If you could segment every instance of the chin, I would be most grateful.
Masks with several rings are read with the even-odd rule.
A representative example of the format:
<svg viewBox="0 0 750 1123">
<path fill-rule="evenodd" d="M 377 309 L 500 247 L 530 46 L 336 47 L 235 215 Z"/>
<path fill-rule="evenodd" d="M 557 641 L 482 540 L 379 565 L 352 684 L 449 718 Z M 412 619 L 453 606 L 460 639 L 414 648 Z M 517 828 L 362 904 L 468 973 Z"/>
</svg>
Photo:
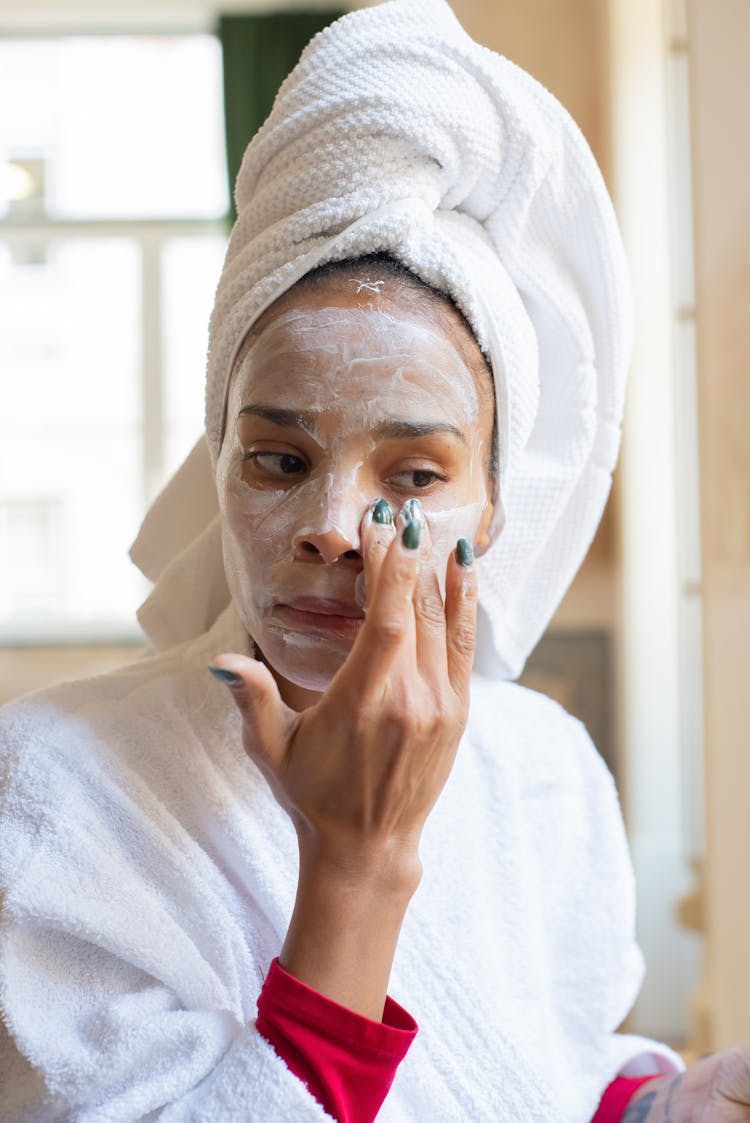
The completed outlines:
<svg viewBox="0 0 750 1123">
<path fill-rule="evenodd" d="M 353 645 L 353 639 L 338 637 L 334 643 L 330 637 L 291 632 L 278 632 L 263 636 L 258 644 L 268 665 L 288 682 L 300 688 L 318 693 L 324 692 L 345 661 Z"/>
</svg>

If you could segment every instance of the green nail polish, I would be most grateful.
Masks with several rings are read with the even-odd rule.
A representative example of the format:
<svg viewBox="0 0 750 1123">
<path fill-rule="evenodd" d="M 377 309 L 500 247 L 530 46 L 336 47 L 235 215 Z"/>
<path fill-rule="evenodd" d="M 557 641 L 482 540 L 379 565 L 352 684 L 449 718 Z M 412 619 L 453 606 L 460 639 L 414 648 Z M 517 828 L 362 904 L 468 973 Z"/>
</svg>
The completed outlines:
<svg viewBox="0 0 750 1123">
<path fill-rule="evenodd" d="M 458 563 L 462 566 L 467 567 L 471 566 L 473 559 L 473 549 L 471 543 L 465 538 L 460 538 L 457 543 L 456 550 L 456 558 Z"/>
<path fill-rule="evenodd" d="M 237 673 L 228 669 L 209 664 L 208 669 L 218 680 L 229 685 L 235 685 L 241 681 L 241 676 Z"/>
<path fill-rule="evenodd" d="M 407 522 L 402 535 L 402 539 L 404 546 L 411 550 L 415 550 L 419 547 L 421 536 L 422 527 L 417 520 L 413 519 Z"/>
<path fill-rule="evenodd" d="M 402 517 L 405 522 L 414 521 L 418 522 L 422 528 L 425 524 L 425 519 L 422 507 L 420 501 L 416 498 L 409 498 L 403 505 L 401 512 Z"/>
<path fill-rule="evenodd" d="M 372 508 L 373 521 L 382 525 L 393 525 L 393 514 L 390 505 L 385 499 L 381 498 L 376 501 Z"/>
</svg>

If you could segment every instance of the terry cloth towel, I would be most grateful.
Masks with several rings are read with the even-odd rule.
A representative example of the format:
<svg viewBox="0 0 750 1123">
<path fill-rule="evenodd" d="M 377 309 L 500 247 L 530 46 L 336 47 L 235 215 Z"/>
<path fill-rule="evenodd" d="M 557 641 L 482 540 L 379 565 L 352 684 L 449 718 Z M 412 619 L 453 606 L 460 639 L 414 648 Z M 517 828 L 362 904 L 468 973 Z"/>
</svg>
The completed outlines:
<svg viewBox="0 0 750 1123">
<path fill-rule="evenodd" d="M 218 650 L 243 649 L 242 627 L 230 608 L 207 635 L 114 673 L 20 700 L 0 713 L 0 1118 L 5 1123 L 324 1123 L 325 1113 L 255 1028 L 256 1004 L 264 974 L 283 941 L 296 889 L 297 851 L 293 827 L 241 746 L 240 718 L 227 690 L 206 673 L 206 664 Z M 581 725 L 548 700 L 516 685 L 474 678 L 469 721 L 453 771 L 422 836 L 424 878 L 406 914 L 389 991 L 421 1026 L 378 1117 L 381 1123 L 589 1123 L 603 1090 L 618 1071 L 675 1071 L 680 1061 L 655 1043 L 613 1033 L 636 998 L 643 967 L 634 939 L 633 884 L 614 784 Z"/>
<path fill-rule="evenodd" d="M 236 353 L 251 323 L 284 291 L 318 263 L 387 250 L 429 283 L 450 293 L 469 321 L 492 366 L 497 400 L 500 478 L 492 549 L 479 561 L 481 613 L 477 668 L 494 677 L 516 677 L 589 548 L 609 490 L 617 449 L 631 333 L 629 292 L 623 253 L 611 205 L 594 159 L 575 123 L 553 97 L 519 67 L 470 40 L 444 0 L 396 0 L 346 15 L 315 36 L 280 90 L 272 112 L 247 149 L 236 186 L 237 214 L 211 318 L 205 426 L 211 463 L 215 463 L 221 438 L 228 380 Z M 157 644 L 175 642 L 203 630 L 208 605 L 186 597 L 181 574 L 195 567 L 195 555 L 177 559 L 186 542 L 165 531 L 163 502 L 158 515 L 146 520 L 133 557 L 159 555 L 167 572 L 141 622 Z M 168 496 L 178 509 L 199 492 L 217 509 L 205 455 L 176 475 Z M 210 591 L 222 583 L 217 554 Z"/>
</svg>

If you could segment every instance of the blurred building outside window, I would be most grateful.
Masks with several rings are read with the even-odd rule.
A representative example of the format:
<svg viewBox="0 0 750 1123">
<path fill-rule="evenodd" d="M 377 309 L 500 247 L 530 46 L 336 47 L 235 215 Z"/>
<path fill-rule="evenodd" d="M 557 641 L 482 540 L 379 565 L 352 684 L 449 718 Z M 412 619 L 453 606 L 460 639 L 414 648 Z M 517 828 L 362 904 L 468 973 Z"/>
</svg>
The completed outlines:
<svg viewBox="0 0 750 1123">
<path fill-rule="evenodd" d="M 133 612 L 148 590 L 126 554 L 147 504 L 201 434 L 208 318 L 225 248 L 228 201 L 224 148 L 220 47 L 214 36 L 204 34 L 0 39 L 0 571 L 0 637 L 5 643 L 115 639 L 138 635 Z"/>
</svg>

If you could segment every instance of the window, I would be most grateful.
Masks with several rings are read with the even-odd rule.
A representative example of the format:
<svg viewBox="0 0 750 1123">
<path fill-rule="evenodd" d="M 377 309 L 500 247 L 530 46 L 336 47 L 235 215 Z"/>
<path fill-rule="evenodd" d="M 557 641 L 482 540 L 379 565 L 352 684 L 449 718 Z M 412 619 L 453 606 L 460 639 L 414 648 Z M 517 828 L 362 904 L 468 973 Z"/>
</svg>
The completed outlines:
<svg viewBox="0 0 750 1123">
<path fill-rule="evenodd" d="M 0 41 L 0 547 L 5 584 L 0 594 L 0 633 L 9 640 L 118 637 L 136 632 L 134 613 L 147 588 L 126 555 L 147 504 L 200 435 L 208 316 L 225 249 L 228 200 L 224 153 L 220 47 L 214 36 L 196 34 L 173 36 L 74 36 Z"/>
</svg>

